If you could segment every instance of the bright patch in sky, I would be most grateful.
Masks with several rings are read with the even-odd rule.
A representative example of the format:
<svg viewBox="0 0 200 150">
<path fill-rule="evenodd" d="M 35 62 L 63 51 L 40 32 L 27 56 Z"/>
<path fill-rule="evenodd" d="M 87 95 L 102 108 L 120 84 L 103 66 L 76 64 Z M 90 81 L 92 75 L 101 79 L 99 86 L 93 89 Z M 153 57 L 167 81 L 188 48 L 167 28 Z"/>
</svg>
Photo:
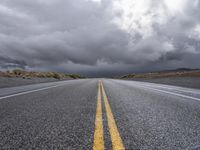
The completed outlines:
<svg viewBox="0 0 200 150">
<path fill-rule="evenodd" d="M 165 3 L 167 7 L 169 10 L 170 11 L 173 13 L 178 12 L 182 12 L 185 1 L 186 0 L 165 0 Z"/>
<path fill-rule="evenodd" d="M 99 3 L 101 3 L 101 0 L 88 0 L 86 1 L 91 1 Z"/>
<path fill-rule="evenodd" d="M 151 32 L 150 26 L 149 25 L 151 24 L 151 20 L 152 16 L 147 14 L 149 9 L 150 0 L 139 0 L 141 1 L 135 0 L 117 0 L 119 1 L 114 1 L 113 6 L 113 11 L 120 14 L 120 15 L 115 18 L 114 21 L 116 23 L 123 29 L 127 30 L 130 33 L 136 31 L 134 30 L 138 30 L 138 31 L 142 29 L 144 31 L 140 31 L 142 32 L 146 35 L 150 34 Z"/>
</svg>

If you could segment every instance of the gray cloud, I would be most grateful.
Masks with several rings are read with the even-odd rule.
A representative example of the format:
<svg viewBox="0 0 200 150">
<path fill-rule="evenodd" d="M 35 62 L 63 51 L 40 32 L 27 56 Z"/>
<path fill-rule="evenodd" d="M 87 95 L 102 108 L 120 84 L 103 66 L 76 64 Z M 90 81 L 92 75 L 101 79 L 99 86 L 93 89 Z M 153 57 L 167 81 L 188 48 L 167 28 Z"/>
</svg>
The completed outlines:
<svg viewBox="0 0 200 150">
<path fill-rule="evenodd" d="M 91 76 L 106 76 L 122 74 L 130 72 L 134 72 L 175 68 L 180 67 L 189 67 L 196 68 L 200 67 L 200 43 L 200 0 L 191 1 L 187 0 L 185 6 L 183 6 L 183 13 L 178 12 L 171 14 L 164 2 L 156 1 L 151 0 L 144 14 L 133 19 L 128 28 L 122 28 L 119 23 L 115 23 L 115 19 L 123 19 L 125 11 L 120 9 L 114 10 L 114 2 L 120 0 L 103 0 L 99 2 L 88 0 L 37 0 L 33 1 L 21 0 L 2 0 L 0 3 L 0 69 L 19 67 L 34 70 L 46 70 L 61 71 L 73 73 L 79 73 Z M 134 15 L 129 13 L 130 21 Z M 164 22 L 159 20 L 166 17 Z M 145 19 L 151 21 L 146 23 Z M 161 13 L 156 10 L 162 10 Z"/>
<path fill-rule="evenodd" d="M 12 58 L 8 57 L 4 57 L 0 56 L 0 64 L 2 69 L 15 68 L 21 68 L 25 69 L 26 63 L 24 61 L 16 60 Z"/>
</svg>

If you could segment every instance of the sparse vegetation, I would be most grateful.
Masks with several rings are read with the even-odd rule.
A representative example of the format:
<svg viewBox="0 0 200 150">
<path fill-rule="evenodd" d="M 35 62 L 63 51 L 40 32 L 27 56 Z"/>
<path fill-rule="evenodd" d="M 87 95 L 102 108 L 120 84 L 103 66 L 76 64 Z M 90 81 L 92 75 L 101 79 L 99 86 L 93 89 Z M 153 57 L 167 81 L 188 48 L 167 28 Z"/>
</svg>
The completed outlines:
<svg viewBox="0 0 200 150">
<path fill-rule="evenodd" d="M 4 72 L 0 71 L 0 77 L 14 77 L 29 78 L 48 78 L 63 79 L 76 79 L 85 78 L 81 76 L 76 74 L 69 74 L 54 72 L 31 72 L 25 71 L 21 69 L 15 69 L 11 71 L 8 71 Z"/>
<path fill-rule="evenodd" d="M 136 73 L 125 75 L 118 78 L 123 79 L 139 78 L 158 78 L 173 77 L 200 77 L 200 70 L 182 70 L 176 69 L 178 70 L 170 71 L 155 72 L 145 73 Z"/>
<path fill-rule="evenodd" d="M 15 69 L 11 72 L 17 76 L 20 76 L 24 74 L 26 72 L 20 69 Z"/>
</svg>

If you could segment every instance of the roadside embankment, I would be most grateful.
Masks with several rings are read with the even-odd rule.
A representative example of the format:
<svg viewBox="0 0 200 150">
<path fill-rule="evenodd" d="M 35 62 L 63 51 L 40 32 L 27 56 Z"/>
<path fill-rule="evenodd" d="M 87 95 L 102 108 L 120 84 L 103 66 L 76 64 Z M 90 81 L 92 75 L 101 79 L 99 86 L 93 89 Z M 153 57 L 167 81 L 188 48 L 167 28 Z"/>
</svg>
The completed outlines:
<svg viewBox="0 0 200 150">
<path fill-rule="evenodd" d="M 178 71 L 160 72 L 145 73 L 137 74 L 131 74 L 125 75 L 119 78 L 122 79 L 127 80 L 131 80 L 147 82 L 157 83 L 164 84 L 179 86 L 181 86 L 191 88 L 196 88 L 200 89 L 200 71 L 198 70 L 194 70 L 190 71 Z"/>
<path fill-rule="evenodd" d="M 0 71 L 0 88 L 3 88 L 16 86 L 32 84 L 40 83 L 51 82 L 57 81 L 66 80 L 78 79 L 83 78 L 82 76 L 74 74 L 69 74 L 53 72 L 31 72 L 25 71 L 18 69 L 15 70 L 3 72 Z"/>
</svg>

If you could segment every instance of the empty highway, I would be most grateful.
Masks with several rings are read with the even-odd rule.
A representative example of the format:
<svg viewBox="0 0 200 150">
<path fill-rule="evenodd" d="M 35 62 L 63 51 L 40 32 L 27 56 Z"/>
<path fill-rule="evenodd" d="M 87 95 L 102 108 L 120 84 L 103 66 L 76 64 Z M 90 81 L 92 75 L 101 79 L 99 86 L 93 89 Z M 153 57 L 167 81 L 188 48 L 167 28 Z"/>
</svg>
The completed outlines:
<svg viewBox="0 0 200 150">
<path fill-rule="evenodd" d="M 49 150 L 53 149 L 80 150 L 90 149 L 99 150 L 105 149 L 124 150 L 122 149 L 139 150 L 193 150 L 200 149 L 200 90 L 188 88 L 134 81 L 129 81 L 110 79 L 83 79 L 79 80 L 73 80 L 38 84 L 15 87 L 5 88 L 0 89 L 0 149 L 36 149 Z"/>
</svg>

